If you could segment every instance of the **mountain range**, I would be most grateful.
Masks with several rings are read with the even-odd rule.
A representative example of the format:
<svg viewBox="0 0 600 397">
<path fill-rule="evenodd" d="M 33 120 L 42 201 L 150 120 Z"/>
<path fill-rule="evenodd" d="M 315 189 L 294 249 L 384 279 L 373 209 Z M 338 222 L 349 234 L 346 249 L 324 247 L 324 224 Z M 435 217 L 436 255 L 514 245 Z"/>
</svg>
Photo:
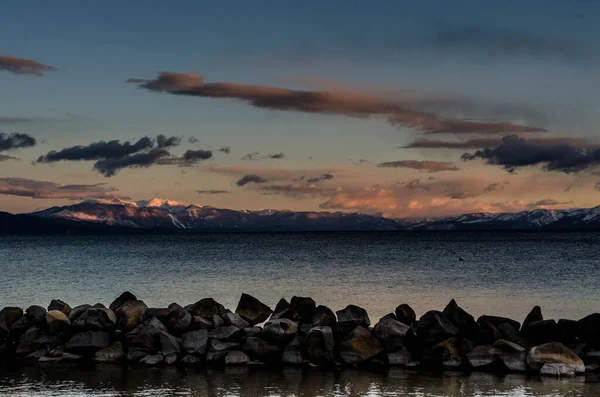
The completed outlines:
<svg viewBox="0 0 600 397">
<path fill-rule="evenodd" d="M 151 200 L 133 202 L 118 200 L 86 200 L 75 204 L 16 215 L 0 212 L 0 233 L 147 233 L 151 232 L 180 233 L 215 231 L 376 231 L 411 230 L 600 230 L 600 206 L 587 209 L 570 209 L 562 210 L 540 209 L 515 213 L 474 213 L 451 217 L 424 219 L 391 219 L 378 216 L 355 213 L 329 212 L 298 212 L 286 210 L 267 210 L 255 211 L 223 209 L 155 198 Z"/>
</svg>

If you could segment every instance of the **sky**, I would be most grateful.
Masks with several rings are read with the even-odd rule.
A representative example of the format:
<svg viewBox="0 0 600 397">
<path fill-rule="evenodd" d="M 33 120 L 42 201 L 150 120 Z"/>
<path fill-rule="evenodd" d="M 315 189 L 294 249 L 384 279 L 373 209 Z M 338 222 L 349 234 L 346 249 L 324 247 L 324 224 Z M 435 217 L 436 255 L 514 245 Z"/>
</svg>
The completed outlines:
<svg viewBox="0 0 600 397">
<path fill-rule="evenodd" d="M 277 1 L 227 3 L 204 1 L 13 2 L 3 7 L 0 29 L 0 141 L 0 211 L 22 213 L 90 198 L 144 200 L 154 197 L 234 209 L 276 209 L 361 212 L 397 218 L 446 216 L 470 212 L 511 212 L 543 208 L 593 207 L 600 202 L 600 72 L 600 27 L 593 16 L 600 15 L 600 2 L 590 0 L 470 1 L 319 1 Z"/>
</svg>

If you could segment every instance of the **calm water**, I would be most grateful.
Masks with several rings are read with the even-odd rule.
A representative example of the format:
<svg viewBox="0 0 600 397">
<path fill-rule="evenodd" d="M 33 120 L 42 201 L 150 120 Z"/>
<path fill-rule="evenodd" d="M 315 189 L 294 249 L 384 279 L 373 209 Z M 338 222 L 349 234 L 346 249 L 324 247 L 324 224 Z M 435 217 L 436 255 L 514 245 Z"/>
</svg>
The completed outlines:
<svg viewBox="0 0 600 397">
<path fill-rule="evenodd" d="M 13 305 L 48 304 L 53 297 L 62 299 L 73 305 L 101 302 L 106 304 L 123 291 L 130 290 L 150 306 L 165 306 L 172 302 L 187 304 L 209 296 L 234 309 L 240 294 L 245 291 L 273 306 L 280 298 L 295 295 L 312 296 L 317 302 L 339 310 L 350 302 L 365 307 L 373 321 L 405 302 L 413 306 L 419 315 L 430 309 L 442 309 L 452 297 L 474 315 L 499 314 L 522 320 L 533 305 L 540 304 L 547 318 L 578 318 L 600 310 L 600 233 L 568 234 L 534 233 L 414 233 L 241 234 L 184 236 L 73 237 L 0 237 L 0 306 Z M 385 374 L 344 371 L 338 374 L 306 373 L 291 369 L 280 372 L 236 370 L 209 373 L 168 369 L 123 371 L 119 368 L 106 367 L 99 372 L 38 366 L 22 371 L 0 374 L 0 393 L 27 395 L 135 395 L 282 396 L 341 395 L 480 396 L 600 396 L 600 386 L 595 379 L 585 378 L 558 382 L 518 376 L 498 377 L 482 374 L 468 376 L 432 375 L 395 371 Z"/>
</svg>

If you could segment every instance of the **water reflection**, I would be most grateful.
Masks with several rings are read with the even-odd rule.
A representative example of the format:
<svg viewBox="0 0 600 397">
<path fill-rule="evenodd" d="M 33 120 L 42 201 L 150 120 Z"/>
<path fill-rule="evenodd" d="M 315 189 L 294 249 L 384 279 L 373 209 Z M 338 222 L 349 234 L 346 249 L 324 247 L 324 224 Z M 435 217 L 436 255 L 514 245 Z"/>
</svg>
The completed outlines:
<svg viewBox="0 0 600 397">
<path fill-rule="evenodd" d="M 384 373 L 350 370 L 331 372 L 307 371 L 295 368 L 286 368 L 280 371 L 243 367 L 220 370 L 193 368 L 125 368 L 115 365 L 107 365 L 85 368 L 65 365 L 47 364 L 0 372 L 0 395 L 23 396 L 230 396 L 248 397 L 267 396 L 424 396 L 446 397 L 469 396 L 566 396 L 571 397 L 600 395 L 600 378 L 591 376 L 568 379 L 556 379 L 532 377 L 517 374 L 499 375 L 480 373 L 467 374 L 450 372 L 440 373 L 426 373 L 396 369 Z"/>
</svg>

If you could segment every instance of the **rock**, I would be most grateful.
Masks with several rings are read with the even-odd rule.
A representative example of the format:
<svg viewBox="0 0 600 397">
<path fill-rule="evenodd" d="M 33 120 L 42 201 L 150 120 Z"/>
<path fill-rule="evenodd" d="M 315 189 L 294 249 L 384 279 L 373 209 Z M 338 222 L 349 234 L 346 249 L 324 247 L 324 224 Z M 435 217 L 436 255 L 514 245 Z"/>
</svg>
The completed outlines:
<svg viewBox="0 0 600 397">
<path fill-rule="evenodd" d="M 88 304 L 84 304 L 82 305 L 76 306 L 76 307 L 72 309 L 69 315 L 69 319 L 72 323 L 87 310 L 92 306 Z"/>
<path fill-rule="evenodd" d="M 180 305 L 176 303 L 172 303 L 168 306 L 168 310 L 169 309 L 173 311 L 174 311 L 184 310 L 189 311 Z"/>
<path fill-rule="evenodd" d="M 190 310 L 190 313 L 195 316 L 199 316 L 209 320 L 213 318 L 214 315 L 220 315 L 225 313 L 225 309 L 223 305 L 211 298 L 206 298 L 194 303 Z"/>
<path fill-rule="evenodd" d="M 179 339 L 165 331 L 161 331 L 159 335 L 162 354 L 165 356 L 175 353 L 179 353 L 181 350 L 180 343 Z"/>
<path fill-rule="evenodd" d="M 49 305 L 47 310 L 49 311 L 56 310 L 60 311 L 68 317 L 71 311 L 72 310 L 70 306 L 64 302 L 60 300 L 52 300 Z"/>
<path fill-rule="evenodd" d="M 132 362 L 138 362 L 143 358 L 149 355 L 149 354 L 143 351 L 137 350 L 132 350 L 134 351 L 129 351 L 127 355 L 127 361 Z"/>
<path fill-rule="evenodd" d="M 524 372 L 528 370 L 527 361 L 527 350 L 523 347 L 515 343 L 502 339 L 496 341 L 493 345 L 499 358 L 509 370 Z"/>
<path fill-rule="evenodd" d="M 508 323 L 516 329 L 518 330 L 521 328 L 521 324 L 517 321 L 504 317 L 486 315 L 482 315 L 484 316 L 479 317 L 478 322 L 480 322 L 479 320 L 485 321 L 497 328 L 500 325 L 504 323 Z"/>
<path fill-rule="evenodd" d="M 330 363 L 333 362 L 334 358 L 335 343 L 332 328 L 328 326 L 315 326 L 308 332 L 304 341 L 302 355 L 303 359 L 311 363 L 318 364 Z"/>
<path fill-rule="evenodd" d="M 171 311 L 171 312 L 166 323 L 168 329 L 175 335 L 180 335 L 190 329 L 193 319 L 192 315 L 188 312 L 183 310 L 179 310 L 175 311 Z"/>
<path fill-rule="evenodd" d="M 40 336 L 33 342 L 36 349 L 45 349 L 49 351 L 63 344 L 63 342 L 58 336 L 42 332 Z"/>
<path fill-rule="evenodd" d="M 254 336 L 258 336 L 262 334 L 262 328 L 254 326 L 255 327 L 247 327 L 242 330 L 243 335 L 247 337 Z"/>
<path fill-rule="evenodd" d="M 417 336 L 421 343 L 431 346 L 436 344 L 453 336 L 459 335 L 460 331 L 452 322 L 450 322 L 443 312 L 437 311 L 428 311 L 418 320 L 417 327 Z"/>
<path fill-rule="evenodd" d="M 163 362 L 164 358 L 162 354 L 156 354 L 152 355 L 148 355 L 141 359 L 138 363 L 149 366 L 154 366 L 159 364 Z"/>
<path fill-rule="evenodd" d="M 118 361 L 122 360 L 126 358 L 126 356 L 123 344 L 120 342 L 116 342 L 108 347 L 100 350 L 95 353 L 94 358 L 94 362 L 111 362 Z"/>
<path fill-rule="evenodd" d="M 367 328 L 371 324 L 366 310 L 365 309 L 355 305 L 349 305 L 343 309 L 336 312 L 337 316 L 339 325 L 345 328 L 353 328 L 359 326 Z"/>
<path fill-rule="evenodd" d="M 552 376 L 557 377 L 566 376 L 575 377 L 576 373 L 585 372 L 585 366 L 583 371 L 579 371 L 579 367 L 568 364 L 564 364 L 546 363 L 541 367 L 540 371 L 540 375 L 547 376 Z"/>
<path fill-rule="evenodd" d="M 247 327 L 251 324 L 250 323 L 242 318 L 239 314 L 235 313 L 226 313 L 222 315 L 223 319 L 225 320 L 227 324 L 235 326 L 238 328 L 242 328 L 242 329 Z"/>
<path fill-rule="evenodd" d="M 147 308 L 144 314 L 144 321 L 151 318 L 155 317 L 162 322 L 164 323 L 162 324 L 167 324 L 169 318 L 173 310 L 172 310 L 168 308 Z"/>
<path fill-rule="evenodd" d="M 466 334 L 470 332 L 475 326 L 475 320 L 473 316 L 468 313 L 458 305 L 453 298 L 444 309 L 442 312 L 450 322 L 451 322 L 459 329 L 461 333 Z"/>
<path fill-rule="evenodd" d="M 312 326 L 316 327 L 319 326 L 326 326 L 332 328 L 336 326 L 337 321 L 335 313 L 329 308 L 323 305 L 317 306 L 313 315 Z"/>
<path fill-rule="evenodd" d="M 51 357 L 62 357 L 64 352 L 64 345 L 63 345 L 56 348 L 50 350 L 47 355 Z"/>
<path fill-rule="evenodd" d="M 523 331 L 530 323 L 534 322 L 543 321 L 544 319 L 541 310 L 540 306 L 535 306 L 526 317 L 522 325 L 521 331 Z"/>
<path fill-rule="evenodd" d="M 579 331 L 580 339 L 584 342 L 596 349 L 600 349 L 600 313 L 593 313 L 579 320 Z"/>
<path fill-rule="evenodd" d="M 297 335 L 284 349 L 281 356 L 282 363 L 293 365 L 299 365 L 303 363 L 303 354 L 302 356 L 303 345 L 302 341 Z"/>
<path fill-rule="evenodd" d="M 46 321 L 48 328 L 51 333 L 56 334 L 63 332 L 70 324 L 68 317 L 62 312 L 58 310 L 51 310 L 46 313 Z"/>
<path fill-rule="evenodd" d="M 226 323 L 224 319 L 218 315 L 213 315 L 212 320 L 213 326 L 214 328 L 218 328 L 226 325 Z M 201 316 L 200 318 L 202 318 Z"/>
<path fill-rule="evenodd" d="M 541 345 L 546 343 L 555 342 L 562 340 L 562 336 L 555 320 L 543 320 L 541 321 L 535 321 L 531 322 L 525 327 L 523 327 L 521 332 L 526 341 L 527 341 L 533 346 Z"/>
<path fill-rule="evenodd" d="M 558 332 L 562 338 L 559 341 L 564 344 L 577 344 L 579 340 L 579 324 L 576 320 L 560 319 L 557 324 Z"/>
<path fill-rule="evenodd" d="M 174 364 L 177 360 L 177 356 L 178 357 L 176 353 L 171 353 L 171 354 L 164 356 L 164 358 L 165 364 L 170 365 Z"/>
<path fill-rule="evenodd" d="M 228 365 L 232 366 L 239 365 L 243 365 L 247 364 L 250 360 L 250 358 L 244 352 L 237 350 L 232 350 L 234 351 L 229 351 L 225 357 L 225 364 Z"/>
<path fill-rule="evenodd" d="M 7 329 L 10 329 L 14 323 L 22 317 L 24 313 L 22 309 L 17 307 L 4 307 L 0 312 L 0 322 L 2 322 Z"/>
<path fill-rule="evenodd" d="M 46 309 L 40 306 L 34 305 L 26 309 L 26 313 L 28 317 L 28 318 L 32 324 L 39 325 L 44 324 L 46 321 Z"/>
<path fill-rule="evenodd" d="M 222 340 L 226 340 L 234 338 L 241 333 L 241 329 L 235 326 L 223 326 L 214 329 L 209 332 L 207 337 Z"/>
<path fill-rule="evenodd" d="M 275 361 L 280 358 L 281 348 L 276 345 L 263 340 L 257 337 L 248 337 L 242 347 L 242 351 L 253 359 L 257 359 L 266 362 Z"/>
<path fill-rule="evenodd" d="M 312 323 L 312 319 L 316 308 L 316 302 L 312 298 L 308 297 L 301 297 L 295 296 L 291 299 L 289 307 L 283 317 L 290 319 L 301 324 L 308 324 Z"/>
<path fill-rule="evenodd" d="M 200 329 L 209 330 L 215 327 L 214 326 L 213 323 L 199 316 L 192 316 L 192 322 L 189 329 L 192 330 L 202 330 Z"/>
<path fill-rule="evenodd" d="M 117 319 L 117 326 L 119 329 L 130 330 L 134 329 L 143 322 L 145 310 L 148 309 L 146 305 L 143 301 L 137 300 L 135 301 L 128 301 L 122 304 L 115 312 Z"/>
<path fill-rule="evenodd" d="M 63 360 L 63 358 L 61 357 L 57 357 L 41 356 L 38 361 L 41 362 L 58 362 Z"/>
<path fill-rule="evenodd" d="M 27 355 L 33 353 L 36 349 L 33 343 L 41 336 L 41 331 L 38 327 L 34 326 L 25 331 L 25 333 L 20 337 L 18 345 L 16 351 L 16 356 L 22 356 Z"/>
<path fill-rule="evenodd" d="M 463 349 L 463 341 L 456 337 L 451 337 L 434 346 L 431 352 L 427 352 L 431 354 L 427 361 L 434 361 L 437 359 L 444 361 L 462 362 L 463 357 L 474 349 L 470 345 L 467 349 Z M 454 363 L 443 363 L 447 366 L 455 366 Z M 423 360 L 423 350 L 421 353 Z M 441 357 L 438 355 L 441 351 Z"/>
<path fill-rule="evenodd" d="M 392 317 L 388 315 L 380 319 L 373 329 L 374 334 L 387 352 L 394 352 L 404 346 L 404 339 L 406 334 L 410 329 L 410 327 L 396 320 Z"/>
<path fill-rule="evenodd" d="M 240 349 L 240 344 L 236 342 L 223 342 L 216 339 L 209 339 L 209 345 L 208 350 L 206 356 L 206 361 L 216 363 L 223 361 L 228 351 Z"/>
<path fill-rule="evenodd" d="M 127 291 L 123 293 L 118 297 L 109 305 L 109 309 L 116 313 L 117 309 L 118 309 L 124 304 L 127 302 L 132 301 L 136 301 L 138 300 L 136 296 L 131 293 Z"/>
<path fill-rule="evenodd" d="M 24 334 L 33 324 L 28 315 L 25 314 L 15 321 L 14 321 L 10 327 L 10 331 L 11 335 L 15 336 L 19 336 Z"/>
<path fill-rule="evenodd" d="M 161 332 L 167 332 L 166 328 L 157 318 L 152 318 L 141 324 L 133 330 L 126 334 L 125 338 L 129 350 L 141 350 L 147 353 L 154 354 L 161 350 L 160 341 L 160 336 Z"/>
<path fill-rule="evenodd" d="M 561 364 L 559 372 L 564 373 L 570 372 L 577 373 L 581 373 L 585 372 L 585 366 L 580 357 L 567 347 L 562 344 L 557 342 L 553 342 L 533 347 L 529 352 L 527 356 L 527 362 L 530 368 L 535 370 L 539 370 L 546 364 Z M 550 369 L 554 370 L 556 366 L 551 366 L 546 370 L 550 371 Z"/>
<path fill-rule="evenodd" d="M 181 346 L 183 351 L 189 354 L 200 356 L 205 356 L 208 343 L 208 331 L 204 330 L 197 330 L 184 333 L 181 337 Z"/>
<path fill-rule="evenodd" d="M 96 352 L 109 346 L 110 344 L 110 336 L 107 332 L 93 331 L 88 331 L 75 334 L 65 345 L 65 352 L 73 353 L 84 356 L 93 356 Z"/>
<path fill-rule="evenodd" d="M 477 326 L 473 331 L 470 336 L 477 345 L 492 344 L 497 340 L 502 339 L 502 335 L 494 325 L 487 321 L 481 318 L 477 319 Z M 511 327 L 514 327 L 506 322 L 502 324 L 507 324 Z"/>
<path fill-rule="evenodd" d="M 293 321 L 289 319 L 277 319 L 275 320 L 271 320 L 265 323 L 263 330 L 263 337 L 267 340 L 280 346 L 287 345 L 296 335 L 298 331 L 298 325 Z"/>
<path fill-rule="evenodd" d="M 202 362 L 202 358 L 191 355 L 185 355 L 180 361 L 180 363 L 185 364 L 197 364 Z"/>
<path fill-rule="evenodd" d="M 90 330 L 96 330 L 111 331 L 115 329 L 117 321 L 117 316 L 112 310 L 104 308 L 95 308 L 91 307 L 84 312 L 77 320 L 78 322 L 83 319 L 86 328 Z"/>
<path fill-rule="evenodd" d="M 414 310 L 407 304 L 400 304 L 395 310 L 396 319 L 402 323 L 410 326 L 412 323 L 416 322 L 416 315 Z"/>
<path fill-rule="evenodd" d="M 286 299 L 282 298 L 283 299 L 280 299 L 275 308 L 273 313 L 270 318 L 272 320 L 278 319 L 283 317 L 288 311 L 290 305 Z"/>
<path fill-rule="evenodd" d="M 472 368 L 477 368 L 490 366 L 497 362 L 499 359 L 496 353 L 496 351 L 493 345 L 481 345 L 475 347 L 471 352 L 466 355 L 467 360 Z"/>
<path fill-rule="evenodd" d="M 339 352 L 339 356 L 344 363 L 350 365 L 358 364 L 372 359 L 383 352 L 383 349 L 379 341 L 365 328 L 357 325 L 347 337 L 340 341 Z"/>
<path fill-rule="evenodd" d="M 387 353 L 387 356 L 389 365 L 396 366 L 402 365 L 405 366 L 409 364 L 409 363 L 413 361 L 413 356 L 406 348 L 402 348 L 394 352 Z"/>
<path fill-rule="evenodd" d="M 523 339 L 520 333 L 514 327 L 507 323 L 504 323 L 499 325 L 497 329 L 501 336 L 501 339 L 511 342 L 526 348 L 530 345 Z"/>
<path fill-rule="evenodd" d="M 39 349 L 25 356 L 25 359 L 30 360 L 38 360 L 44 356 L 45 356 L 46 350 L 44 349 Z"/>
<path fill-rule="evenodd" d="M 235 312 L 237 314 L 251 325 L 254 325 L 265 322 L 273 312 L 270 307 L 260 301 L 256 298 L 248 294 L 242 293 Z"/>
</svg>

